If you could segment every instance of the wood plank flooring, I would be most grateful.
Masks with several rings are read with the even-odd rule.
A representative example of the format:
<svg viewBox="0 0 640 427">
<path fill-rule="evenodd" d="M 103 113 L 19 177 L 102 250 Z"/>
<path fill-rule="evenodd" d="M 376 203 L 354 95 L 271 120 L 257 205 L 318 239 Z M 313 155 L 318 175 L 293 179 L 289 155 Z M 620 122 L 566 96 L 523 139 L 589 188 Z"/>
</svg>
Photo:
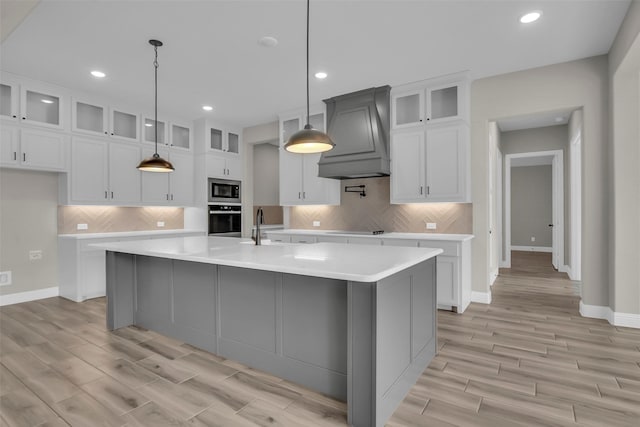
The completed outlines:
<svg viewBox="0 0 640 427">
<path fill-rule="evenodd" d="M 133 326 L 109 333 L 105 328 L 105 299 L 97 299 L 78 304 L 58 297 L 0 308 L 0 426 L 298 426 L 346 426 L 346 405 L 292 383 L 151 332 Z M 549 267 L 548 254 L 513 253 L 511 270 L 502 270 L 492 290 L 492 305 L 473 304 L 462 314 L 439 311 L 439 352 L 390 419 L 388 426 L 640 426 L 640 330 L 610 326 L 606 321 L 579 317 L 575 284 Z"/>
</svg>

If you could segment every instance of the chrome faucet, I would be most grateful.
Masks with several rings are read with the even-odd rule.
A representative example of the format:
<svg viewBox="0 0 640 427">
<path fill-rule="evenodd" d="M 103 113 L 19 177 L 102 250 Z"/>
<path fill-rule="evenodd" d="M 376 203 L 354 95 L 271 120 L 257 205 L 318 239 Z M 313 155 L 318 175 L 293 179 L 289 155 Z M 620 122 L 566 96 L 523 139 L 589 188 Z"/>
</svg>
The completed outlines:
<svg viewBox="0 0 640 427">
<path fill-rule="evenodd" d="M 255 239 L 255 245 L 261 245 L 261 239 L 260 224 L 264 224 L 264 215 L 262 207 L 258 207 L 256 214 L 256 231 L 254 241 Z"/>
</svg>

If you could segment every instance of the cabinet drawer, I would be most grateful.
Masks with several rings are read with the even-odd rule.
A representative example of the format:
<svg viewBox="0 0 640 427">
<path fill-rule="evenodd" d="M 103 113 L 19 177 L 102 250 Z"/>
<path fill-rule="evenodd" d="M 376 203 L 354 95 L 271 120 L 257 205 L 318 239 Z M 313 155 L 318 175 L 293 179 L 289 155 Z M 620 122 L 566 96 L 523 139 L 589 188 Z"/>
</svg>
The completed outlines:
<svg viewBox="0 0 640 427">
<path fill-rule="evenodd" d="M 375 245 L 378 246 L 382 245 L 382 240 L 377 238 L 359 237 L 348 237 L 348 243 L 351 244 L 371 245 Z"/>
<path fill-rule="evenodd" d="M 267 238 L 273 242 L 287 243 L 291 243 L 291 236 L 287 235 L 277 234 L 272 234 L 267 232 L 266 234 Z"/>
<path fill-rule="evenodd" d="M 383 244 L 384 246 L 388 246 L 413 247 L 418 247 L 418 243 L 420 243 L 416 240 L 400 239 L 383 239 Z"/>
<path fill-rule="evenodd" d="M 348 243 L 348 238 L 345 236 L 317 236 L 317 242 L 343 243 Z"/>
<path fill-rule="evenodd" d="M 104 251 L 104 249 L 101 249 L 90 246 L 90 245 L 104 243 L 115 242 L 119 240 L 115 238 L 97 238 L 91 239 L 83 240 L 79 242 L 79 249 L 81 252 L 94 251 Z"/>
<path fill-rule="evenodd" d="M 419 244 L 420 247 L 435 248 L 439 248 L 444 251 L 442 255 L 451 256 L 460 256 L 460 244 L 457 242 L 444 241 L 428 240 L 421 240 Z"/>
<path fill-rule="evenodd" d="M 305 244 L 316 243 L 316 239 L 315 236 L 296 235 L 292 235 L 291 238 L 291 243 L 300 243 Z"/>
</svg>

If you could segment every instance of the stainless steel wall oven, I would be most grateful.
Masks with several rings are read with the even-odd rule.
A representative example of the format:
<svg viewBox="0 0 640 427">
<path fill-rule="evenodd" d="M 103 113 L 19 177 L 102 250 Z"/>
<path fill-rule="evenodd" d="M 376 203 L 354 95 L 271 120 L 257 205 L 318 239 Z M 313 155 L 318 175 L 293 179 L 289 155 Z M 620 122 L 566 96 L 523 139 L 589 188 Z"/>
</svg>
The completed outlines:
<svg viewBox="0 0 640 427">
<path fill-rule="evenodd" d="M 242 213 L 241 206 L 239 205 L 209 204 L 209 235 L 233 237 L 240 237 L 242 228 Z"/>
</svg>

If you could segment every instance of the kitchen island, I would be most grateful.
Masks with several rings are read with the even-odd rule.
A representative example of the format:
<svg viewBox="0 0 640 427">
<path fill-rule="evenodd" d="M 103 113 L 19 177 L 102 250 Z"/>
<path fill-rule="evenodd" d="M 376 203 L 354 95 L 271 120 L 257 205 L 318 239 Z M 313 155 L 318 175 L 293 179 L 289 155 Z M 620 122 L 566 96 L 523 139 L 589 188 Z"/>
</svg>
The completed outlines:
<svg viewBox="0 0 640 427">
<path fill-rule="evenodd" d="M 186 237 L 148 241 L 111 243 L 95 245 L 107 250 L 107 327 L 112 330 L 134 324 L 159 332 L 227 358 L 233 359 L 347 402 L 349 424 L 356 426 L 383 426 L 436 353 L 436 258 L 441 249 L 369 247 L 332 243 L 305 245 L 287 244 L 255 246 L 251 242 L 232 238 Z"/>
</svg>

